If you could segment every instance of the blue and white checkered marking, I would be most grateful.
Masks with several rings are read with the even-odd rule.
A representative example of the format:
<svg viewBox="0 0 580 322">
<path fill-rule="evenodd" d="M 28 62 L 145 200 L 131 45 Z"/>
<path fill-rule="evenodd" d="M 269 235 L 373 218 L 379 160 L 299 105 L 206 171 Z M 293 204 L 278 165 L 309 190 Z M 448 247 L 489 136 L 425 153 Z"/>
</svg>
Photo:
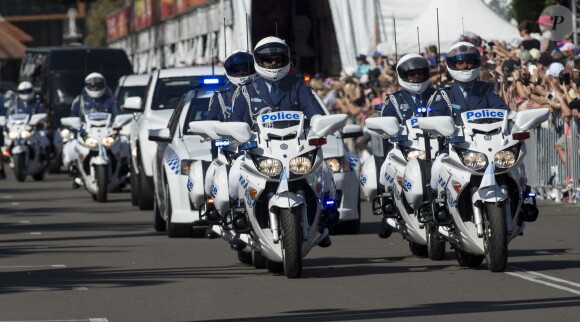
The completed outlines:
<svg viewBox="0 0 580 322">
<path fill-rule="evenodd" d="M 176 154 L 171 154 L 166 160 L 166 162 L 172 171 L 173 172 L 176 174 L 178 174 L 180 170 L 180 159 L 178 155 Z"/>
<path fill-rule="evenodd" d="M 356 168 L 359 162 L 359 158 L 355 155 L 350 153 L 348 153 L 349 159 L 349 167 L 351 171 L 354 171 Z"/>
<path fill-rule="evenodd" d="M 192 191 L 194 185 L 190 178 L 188 177 L 187 187 L 188 191 Z"/>
</svg>

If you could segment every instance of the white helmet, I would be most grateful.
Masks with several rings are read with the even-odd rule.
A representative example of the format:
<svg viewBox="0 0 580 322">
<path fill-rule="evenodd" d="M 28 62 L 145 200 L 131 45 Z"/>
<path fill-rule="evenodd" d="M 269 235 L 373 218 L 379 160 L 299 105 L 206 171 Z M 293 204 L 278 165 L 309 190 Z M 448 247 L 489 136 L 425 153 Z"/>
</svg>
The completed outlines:
<svg viewBox="0 0 580 322">
<path fill-rule="evenodd" d="M 448 70 L 453 79 L 460 82 L 469 82 L 474 80 L 479 76 L 481 60 L 479 52 L 476 46 L 468 42 L 460 42 L 453 45 L 448 51 L 446 59 Z M 457 64 L 461 62 L 470 62 L 471 65 L 470 69 L 458 69 Z"/>
<path fill-rule="evenodd" d="M 102 74 L 94 72 L 88 75 L 85 79 L 85 86 L 84 90 L 90 97 L 94 98 L 98 98 L 102 96 L 105 92 L 106 88 L 106 81 Z"/>
<path fill-rule="evenodd" d="M 248 52 L 240 51 L 239 50 L 231 53 L 226 59 L 224 63 L 224 66 L 226 73 L 227 78 L 235 85 L 239 85 L 241 83 L 246 83 L 256 72 L 254 66 L 254 60 L 252 55 Z"/>
<path fill-rule="evenodd" d="M 290 53 L 289 48 L 283 40 L 276 37 L 266 37 L 258 42 L 254 50 L 255 69 L 258 74 L 269 81 L 278 81 L 287 75 L 290 69 Z"/>
<path fill-rule="evenodd" d="M 399 84 L 408 91 L 415 94 L 421 94 L 427 89 L 430 83 L 430 72 L 427 60 L 419 54 L 407 54 L 400 59 L 396 69 Z"/>
<path fill-rule="evenodd" d="M 34 93 L 33 86 L 30 82 L 26 81 L 23 81 L 18 85 L 17 90 L 19 99 L 25 101 L 31 100 L 34 96 Z"/>
</svg>

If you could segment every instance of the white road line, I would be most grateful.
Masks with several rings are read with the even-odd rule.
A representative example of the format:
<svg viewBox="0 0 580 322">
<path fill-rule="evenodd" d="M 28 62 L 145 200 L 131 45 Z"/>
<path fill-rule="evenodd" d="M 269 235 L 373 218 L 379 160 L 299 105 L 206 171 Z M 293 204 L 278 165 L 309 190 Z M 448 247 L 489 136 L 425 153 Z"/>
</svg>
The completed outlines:
<svg viewBox="0 0 580 322">
<path fill-rule="evenodd" d="M 31 232 L 30 235 L 40 235 L 43 233 L 39 232 Z"/>
<path fill-rule="evenodd" d="M 12 196 L 10 195 L 5 195 L 4 194 L 3 199 L 12 199 Z"/>
<path fill-rule="evenodd" d="M 0 269 L 5 268 L 48 268 L 46 267 L 53 268 L 66 268 L 67 266 L 63 264 L 58 264 L 54 265 L 38 265 L 20 266 L 0 266 Z"/>
<path fill-rule="evenodd" d="M 26 224 L 31 222 L 28 220 L 24 220 L 19 222 L 22 224 Z"/>
<path fill-rule="evenodd" d="M 20 205 L 22 203 L 18 202 L 11 202 L 11 205 L 16 206 Z"/>
<path fill-rule="evenodd" d="M 544 285 L 565 291 L 578 295 L 580 295 L 580 290 L 572 288 L 567 286 L 570 286 L 580 288 L 580 284 L 547 275 L 539 273 L 532 271 L 528 271 L 513 267 L 520 272 L 506 272 L 506 274 L 517 277 L 536 283 Z M 545 280 L 550 280 L 556 282 L 567 285 L 565 286 L 553 283 Z"/>
<path fill-rule="evenodd" d="M 72 290 L 75 291 L 84 291 L 88 290 L 88 288 L 84 287 L 73 287 Z"/>
</svg>

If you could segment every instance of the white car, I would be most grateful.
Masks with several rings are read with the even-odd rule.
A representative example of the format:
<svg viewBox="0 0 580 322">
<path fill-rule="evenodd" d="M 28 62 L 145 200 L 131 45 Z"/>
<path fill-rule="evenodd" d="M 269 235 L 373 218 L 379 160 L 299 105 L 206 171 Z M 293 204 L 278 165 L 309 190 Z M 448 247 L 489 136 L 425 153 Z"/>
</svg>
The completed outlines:
<svg viewBox="0 0 580 322">
<path fill-rule="evenodd" d="M 201 219 L 201 209 L 195 209 L 189 200 L 188 191 L 188 174 L 194 162 L 205 162 L 209 165 L 211 158 L 211 142 L 202 140 L 200 136 L 192 134 L 189 128 L 190 122 L 206 119 L 210 99 L 213 91 L 223 88 L 218 85 L 190 91 L 183 98 L 175 110 L 165 128 L 150 130 L 149 139 L 158 143 L 153 162 L 154 200 L 154 230 L 159 231 L 167 231 L 168 237 L 186 237 L 192 235 L 192 225 L 206 224 Z M 211 76 L 212 79 L 218 79 L 220 85 L 225 83 L 225 77 L 217 77 Z"/>
<path fill-rule="evenodd" d="M 151 74 L 144 104 L 139 97 L 130 97 L 130 105 L 129 100 L 125 100 L 125 110 L 142 113 L 136 114 L 131 124 L 130 138 L 131 154 L 131 179 L 132 187 L 136 193 L 135 200 L 141 210 L 153 210 L 154 197 L 153 190 L 153 160 L 157 147 L 157 143 L 148 140 L 148 130 L 166 127 L 168 120 L 184 94 L 198 86 L 203 78 L 213 74 L 220 76 L 226 75 L 223 67 L 201 66 L 190 67 L 164 69 L 155 71 Z"/>
<path fill-rule="evenodd" d="M 126 113 L 130 111 L 125 111 L 124 106 L 125 100 L 130 97 L 141 97 L 143 101 L 145 99 L 146 89 L 150 78 L 150 74 L 133 74 L 129 75 L 122 76 L 119 80 L 114 96 L 119 107 L 121 113 Z"/>
</svg>

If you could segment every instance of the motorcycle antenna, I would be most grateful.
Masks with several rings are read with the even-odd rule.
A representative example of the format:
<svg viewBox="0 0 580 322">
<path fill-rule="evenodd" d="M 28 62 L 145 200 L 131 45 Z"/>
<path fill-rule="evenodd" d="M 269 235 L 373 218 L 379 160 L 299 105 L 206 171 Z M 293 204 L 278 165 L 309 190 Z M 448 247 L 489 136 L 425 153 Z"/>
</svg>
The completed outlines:
<svg viewBox="0 0 580 322">
<path fill-rule="evenodd" d="M 275 24 L 275 32 L 277 38 L 278 36 L 278 22 L 276 19 Z"/>
<path fill-rule="evenodd" d="M 463 17 L 461 17 L 462 31 L 462 35 L 464 38 L 465 34 L 464 25 L 464 21 Z"/>
<path fill-rule="evenodd" d="M 418 54 L 421 55 L 420 37 L 419 34 L 419 27 L 417 27 L 417 34 L 418 50 Z"/>
<path fill-rule="evenodd" d="M 440 55 L 441 51 L 440 44 L 439 21 L 438 8 L 436 8 L 437 24 L 437 33 L 438 41 L 437 60 L 437 65 L 439 76 L 439 87 L 441 87 L 441 80 L 442 76 L 441 65 L 440 59 L 441 59 Z"/>
<path fill-rule="evenodd" d="M 394 36 L 395 54 L 395 72 L 397 72 L 396 69 L 397 64 L 398 60 L 397 46 L 396 33 L 396 21 L 393 15 L 393 28 Z M 398 76 L 396 79 L 397 85 L 397 89 L 399 89 L 399 87 Z"/>
<path fill-rule="evenodd" d="M 223 20 L 224 34 L 223 32 L 224 36 L 224 57 L 227 57 L 226 42 L 227 41 L 226 38 L 226 21 L 225 16 Z M 225 63 L 225 58 L 224 61 Z"/>
<path fill-rule="evenodd" d="M 212 76 L 215 75 L 214 70 L 214 53 L 213 55 L 214 51 L 214 47 L 216 46 L 212 45 L 211 50 L 211 62 L 212 72 Z"/>
<path fill-rule="evenodd" d="M 249 32 L 250 34 L 249 23 L 248 15 L 246 12 L 246 38 L 247 52 L 250 53 L 249 46 Z M 250 61 L 248 59 L 248 71 L 249 71 L 251 67 L 250 65 Z"/>
</svg>

